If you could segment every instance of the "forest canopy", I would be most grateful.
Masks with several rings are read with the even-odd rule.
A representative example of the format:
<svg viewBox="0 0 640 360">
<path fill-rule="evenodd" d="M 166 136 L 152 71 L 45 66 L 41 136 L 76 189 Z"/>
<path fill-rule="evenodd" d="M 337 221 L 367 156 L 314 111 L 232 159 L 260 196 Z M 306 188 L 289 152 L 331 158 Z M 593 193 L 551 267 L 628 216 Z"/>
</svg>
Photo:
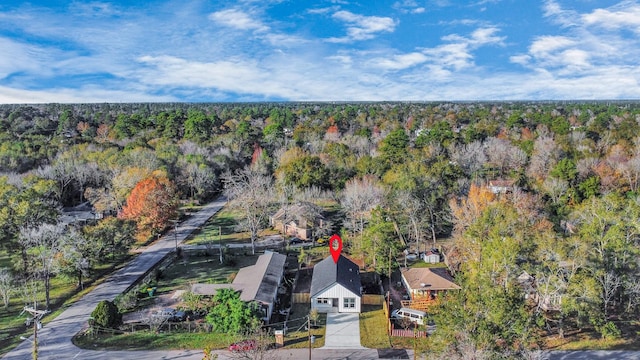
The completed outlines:
<svg viewBox="0 0 640 360">
<path fill-rule="evenodd" d="M 640 253 L 640 102 L 573 102 L 366 103 L 80 104 L 0 105 L 0 238 L 4 248 L 18 254 L 14 271 L 27 273 L 34 245 L 25 241 L 20 229 L 26 226 L 36 229 L 55 223 L 60 210 L 88 202 L 94 211 L 104 215 L 104 220 L 83 230 L 83 239 L 103 244 L 84 257 L 99 257 L 120 245 L 130 246 L 130 237 L 145 241 L 160 233 L 181 203 L 206 202 L 224 191 L 234 200 L 258 205 L 243 208 L 236 204 L 253 242 L 266 224 L 269 212 L 304 193 L 307 199 L 328 198 L 338 203 L 345 220 L 322 229 L 322 233 L 341 232 L 345 241 L 345 250 L 364 259 L 365 265 L 381 273 L 400 264 L 388 260 L 406 250 L 427 251 L 443 238 L 451 239 L 443 249 L 449 269 L 462 288 L 434 311 L 439 330 L 433 338 L 433 348 L 453 358 L 482 353 L 512 353 L 537 347 L 542 333 L 562 335 L 573 329 L 589 329 L 605 337 L 626 336 L 620 319 L 639 315 Z M 534 279 L 536 285 L 525 291 L 524 273 Z"/>
</svg>

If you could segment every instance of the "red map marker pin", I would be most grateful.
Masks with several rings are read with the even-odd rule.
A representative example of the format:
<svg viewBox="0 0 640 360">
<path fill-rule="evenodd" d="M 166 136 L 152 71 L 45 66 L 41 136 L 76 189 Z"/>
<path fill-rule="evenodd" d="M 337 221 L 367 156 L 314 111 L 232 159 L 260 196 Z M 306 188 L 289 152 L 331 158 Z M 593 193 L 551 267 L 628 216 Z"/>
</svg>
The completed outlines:
<svg viewBox="0 0 640 360">
<path fill-rule="evenodd" d="M 335 234 L 330 238 L 329 243 L 330 251 L 334 261 L 337 264 L 339 258 L 341 253 L 343 244 L 342 243 L 342 239 L 336 234 Z"/>
</svg>

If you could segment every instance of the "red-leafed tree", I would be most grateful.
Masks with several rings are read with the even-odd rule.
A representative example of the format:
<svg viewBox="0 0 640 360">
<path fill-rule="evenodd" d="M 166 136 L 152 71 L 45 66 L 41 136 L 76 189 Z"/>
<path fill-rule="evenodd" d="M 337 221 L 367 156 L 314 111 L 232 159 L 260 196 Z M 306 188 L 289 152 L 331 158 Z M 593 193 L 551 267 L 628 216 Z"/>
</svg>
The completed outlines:
<svg viewBox="0 0 640 360">
<path fill-rule="evenodd" d="M 136 222 L 138 239 L 143 240 L 163 229 L 167 224 L 169 220 L 176 217 L 177 205 L 176 190 L 174 185 L 167 177 L 165 173 L 155 171 L 152 175 L 138 182 L 127 199 L 126 204 L 119 215 L 120 219 L 133 220 Z"/>
</svg>

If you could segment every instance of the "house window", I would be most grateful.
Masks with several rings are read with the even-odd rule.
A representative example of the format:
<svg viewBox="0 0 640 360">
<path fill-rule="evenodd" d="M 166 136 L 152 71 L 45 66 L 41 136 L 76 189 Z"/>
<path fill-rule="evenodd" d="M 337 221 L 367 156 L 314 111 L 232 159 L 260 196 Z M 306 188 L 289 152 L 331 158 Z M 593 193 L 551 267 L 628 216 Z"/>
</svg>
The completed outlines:
<svg viewBox="0 0 640 360">
<path fill-rule="evenodd" d="M 355 298 L 343 298 L 344 308 L 355 308 Z"/>
<path fill-rule="evenodd" d="M 327 298 L 317 298 L 316 303 L 319 304 L 327 304 L 329 303 L 329 299 Z"/>
</svg>

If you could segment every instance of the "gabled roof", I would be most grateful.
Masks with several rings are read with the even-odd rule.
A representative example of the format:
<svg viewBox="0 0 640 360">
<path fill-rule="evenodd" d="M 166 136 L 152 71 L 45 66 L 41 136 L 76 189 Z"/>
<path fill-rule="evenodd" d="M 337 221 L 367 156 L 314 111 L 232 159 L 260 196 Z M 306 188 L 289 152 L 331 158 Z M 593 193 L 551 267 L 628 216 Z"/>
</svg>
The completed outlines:
<svg viewBox="0 0 640 360">
<path fill-rule="evenodd" d="M 311 298 L 312 297 L 337 283 L 341 285 L 358 296 L 361 296 L 361 283 L 358 265 L 353 262 L 341 254 L 336 264 L 331 255 L 314 266 L 310 291 Z"/>
<path fill-rule="evenodd" d="M 515 184 L 515 180 L 509 179 L 495 179 L 489 181 L 489 186 L 500 187 L 513 187 Z"/>
<path fill-rule="evenodd" d="M 274 300 L 274 296 L 277 292 L 277 288 L 284 272 L 284 267 L 286 260 L 286 255 L 273 252 L 263 254 L 259 257 L 255 265 L 245 267 L 240 269 L 233 282 L 234 288 L 242 288 L 240 298 L 244 301 L 249 301 L 256 300 L 266 303 L 270 303 Z"/>
<path fill-rule="evenodd" d="M 322 209 L 318 206 L 309 202 L 299 202 L 281 208 L 271 217 L 272 221 L 281 221 L 285 220 L 287 223 L 294 222 L 299 225 L 302 223 L 306 224 L 308 222 L 312 223 L 316 220 L 325 218 L 322 215 Z"/>
<path fill-rule="evenodd" d="M 401 274 L 405 281 L 412 290 L 433 290 L 437 291 L 442 290 L 448 290 L 461 289 L 461 287 L 454 283 L 452 278 L 446 268 L 411 268 L 402 270 Z"/>
</svg>

